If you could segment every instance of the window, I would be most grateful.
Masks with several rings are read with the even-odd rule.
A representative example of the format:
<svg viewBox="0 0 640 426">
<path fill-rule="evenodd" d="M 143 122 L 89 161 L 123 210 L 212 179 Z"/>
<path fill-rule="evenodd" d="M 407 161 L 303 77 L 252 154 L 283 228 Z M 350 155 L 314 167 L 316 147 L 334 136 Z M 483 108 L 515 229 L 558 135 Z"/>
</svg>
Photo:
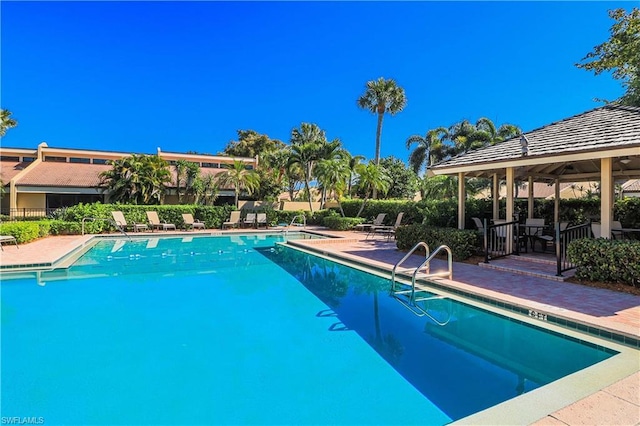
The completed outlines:
<svg viewBox="0 0 640 426">
<path fill-rule="evenodd" d="M 73 157 L 69 158 L 69 160 L 70 163 L 81 163 L 88 164 L 90 163 L 90 159 L 88 158 L 82 158 Z"/>
<path fill-rule="evenodd" d="M 218 163 L 213 163 L 203 162 L 202 164 L 201 162 L 201 167 L 206 168 L 220 168 L 220 164 Z"/>
<path fill-rule="evenodd" d="M 46 162 L 65 162 L 67 161 L 66 157 L 48 156 L 46 156 L 44 160 Z"/>
<path fill-rule="evenodd" d="M 92 160 L 93 164 L 107 164 L 107 160 L 105 159 L 97 159 L 95 158 Z"/>
<path fill-rule="evenodd" d="M 35 161 L 35 157 L 23 157 L 23 162 L 31 162 Z"/>
<path fill-rule="evenodd" d="M 46 205 L 48 209 L 54 209 L 64 207 L 72 206 L 76 205 L 80 203 L 88 203 L 103 202 L 103 195 L 87 194 L 46 194 Z"/>
<path fill-rule="evenodd" d="M 7 161 L 18 162 L 20 161 L 19 157 L 15 156 L 0 156 L 0 161 Z"/>
</svg>

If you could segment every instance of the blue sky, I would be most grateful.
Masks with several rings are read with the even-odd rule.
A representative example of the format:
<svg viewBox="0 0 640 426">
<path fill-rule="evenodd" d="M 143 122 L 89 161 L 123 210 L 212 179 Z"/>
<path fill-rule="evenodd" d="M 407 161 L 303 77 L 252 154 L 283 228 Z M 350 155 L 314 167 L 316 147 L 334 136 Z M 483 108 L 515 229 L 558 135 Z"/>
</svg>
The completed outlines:
<svg viewBox="0 0 640 426">
<path fill-rule="evenodd" d="M 408 157 L 405 141 L 411 134 L 425 134 L 429 129 L 488 116 L 495 124 L 512 123 L 527 131 L 602 105 L 593 98 L 615 99 L 623 93 L 619 83 L 606 74 L 597 76 L 573 66 L 597 45 L 607 40 L 612 22 L 606 11 L 620 6 L 630 11 L 636 2 L 198 2 L 0 2 L 1 35 L 1 106 L 12 111 L 19 124 L 0 141 L 6 147 L 33 147 L 45 140 L 49 146 L 154 153 L 158 145 L 163 151 L 219 153 L 240 129 L 252 129 L 288 143 L 291 130 L 304 122 L 317 123 L 330 139 L 339 138 L 351 153 L 374 157 L 376 117 L 355 105 L 369 79 L 392 78 L 405 89 L 408 101 L 404 111 L 395 116 L 385 116 L 382 137 L 382 156 Z"/>
</svg>

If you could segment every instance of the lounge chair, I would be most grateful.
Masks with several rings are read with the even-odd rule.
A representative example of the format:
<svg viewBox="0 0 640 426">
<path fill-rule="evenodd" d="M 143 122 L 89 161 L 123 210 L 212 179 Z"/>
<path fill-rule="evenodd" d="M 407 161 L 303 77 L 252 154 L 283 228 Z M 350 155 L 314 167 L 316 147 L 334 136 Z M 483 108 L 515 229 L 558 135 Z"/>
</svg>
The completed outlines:
<svg viewBox="0 0 640 426">
<path fill-rule="evenodd" d="M 205 224 L 199 221 L 194 219 L 192 214 L 188 213 L 184 213 L 186 214 L 182 214 L 183 222 L 184 220 L 185 229 L 193 229 L 193 230 L 197 228 L 200 229 L 205 229 Z"/>
<path fill-rule="evenodd" d="M 142 230 L 148 230 L 148 225 L 141 223 L 134 223 L 129 225 L 124 217 L 123 213 L 120 211 L 111 211 L 114 221 L 118 228 L 122 231 L 126 230 L 127 228 L 131 229 L 135 232 Z"/>
<path fill-rule="evenodd" d="M 258 228 L 262 225 L 264 225 L 266 229 L 268 226 L 267 218 L 267 214 L 265 213 L 259 213 L 257 214 L 256 227 Z"/>
<path fill-rule="evenodd" d="M 227 227 L 239 227 L 241 219 L 241 211 L 239 210 L 235 210 L 230 213 L 230 217 L 228 221 L 224 222 L 222 225 L 222 229 L 224 229 Z"/>
<path fill-rule="evenodd" d="M 0 236 L 0 249 L 3 251 L 2 243 L 7 242 L 13 242 L 19 250 L 19 247 L 17 241 L 15 237 L 10 235 L 8 236 Z"/>
<path fill-rule="evenodd" d="M 387 240 L 390 240 L 392 235 L 396 235 L 395 234 L 396 229 L 400 226 L 404 213 L 400 212 L 398 214 L 394 225 L 388 226 L 372 226 L 366 238 L 367 238 L 371 235 L 375 236 L 375 234 L 379 233 L 387 236 Z"/>
<path fill-rule="evenodd" d="M 366 231 L 370 232 L 373 226 L 382 226 L 385 218 L 386 217 L 386 213 L 379 213 L 375 219 L 370 223 L 365 223 L 357 225 L 353 228 L 356 230 Z"/>
<path fill-rule="evenodd" d="M 255 226 L 256 222 L 256 214 L 254 213 L 247 213 L 243 221 L 242 222 L 242 226 L 245 227 L 251 227 Z"/>
<path fill-rule="evenodd" d="M 147 211 L 146 214 L 152 229 L 153 230 L 157 228 L 158 229 L 162 228 L 162 230 L 167 230 L 171 229 L 176 230 L 176 225 L 174 224 L 165 222 L 160 220 L 156 211 Z"/>
</svg>

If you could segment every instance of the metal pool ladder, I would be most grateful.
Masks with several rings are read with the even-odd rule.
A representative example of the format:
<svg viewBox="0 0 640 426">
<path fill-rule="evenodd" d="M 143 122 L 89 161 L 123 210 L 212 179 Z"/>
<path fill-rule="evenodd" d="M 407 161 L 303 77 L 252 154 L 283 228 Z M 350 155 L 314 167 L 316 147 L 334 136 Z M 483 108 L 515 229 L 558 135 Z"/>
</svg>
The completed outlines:
<svg viewBox="0 0 640 426">
<path fill-rule="evenodd" d="M 428 312 L 427 302 L 434 300 L 441 300 L 445 296 L 435 295 L 417 285 L 417 278 L 424 279 L 442 277 L 446 277 L 452 280 L 452 251 L 448 246 L 442 245 L 429 254 L 429 246 L 424 242 L 419 242 L 399 261 L 393 267 L 392 272 L 391 295 L 416 315 L 421 316 L 428 316 L 435 322 L 440 325 L 444 325 L 449 322 L 450 317 L 443 321 L 436 318 Z M 448 253 L 448 270 L 430 273 L 430 261 L 439 253 L 444 250 Z M 410 268 L 398 269 L 416 250 L 421 247 L 425 249 L 425 260 L 416 268 Z M 411 274 L 411 285 L 403 284 L 396 281 L 396 273 Z"/>
<path fill-rule="evenodd" d="M 85 233 L 85 223 L 87 220 L 91 221 L 102 220 L 100 221 L 105 221 L 111 224 L 118 230 L 126 237 L 131 241 L 132 241 L 131 237 L 126 233 L 124 229 L 113 220 L 104 218 L 84 217 L 82 220 L 82 235 L 86 234 Z"/>
</svg>

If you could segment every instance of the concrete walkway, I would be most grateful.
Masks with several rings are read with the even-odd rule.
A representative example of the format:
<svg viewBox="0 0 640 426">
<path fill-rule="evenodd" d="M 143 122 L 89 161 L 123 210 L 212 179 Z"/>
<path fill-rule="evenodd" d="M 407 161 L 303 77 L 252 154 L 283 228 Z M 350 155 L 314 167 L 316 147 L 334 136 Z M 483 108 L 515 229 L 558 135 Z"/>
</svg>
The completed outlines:
<svg viewBox="0 0 640 426">
<path fill-rule="evenodd" d="M 640 297 L 608 290 L 488 269 L 465 263 L 454 263 L 452 280 L 440 280 L 444 284 L 464 292 L 567 318 L 576 322 L 615 332 L 636 339 L 640 339 Z M 577 402 L 563 408 L 534 423 L 536 425 L 640 425 L 640 356 L 633 374 Z M 324 232 L 342 238 L 321 240 L 297 240 L 296 244 L 314 250 L 388 270 L 406 254 L 397 250 L 394 242 L 388 242 L 381 237 L 366 240 L 364 233 L 350 232 Z M 45 238 L 18 248 L 12 245 L 5 246 L 0 255 L 0 266 L 48 263 L 54 262 L 75 248 L 84 245 L 92 236 L 61 236 Z M 444 261 L 435 259 L 431 271 L 446 268 Z M 410 258 L 408 265 L 418 265 L 425 257 L 416 255 Z M 156 232 L 152 235 L 185 234 L 182 232 Z M 211 231 L 195 231 L 187 234 L 208 235 Z"/>
</svg>

